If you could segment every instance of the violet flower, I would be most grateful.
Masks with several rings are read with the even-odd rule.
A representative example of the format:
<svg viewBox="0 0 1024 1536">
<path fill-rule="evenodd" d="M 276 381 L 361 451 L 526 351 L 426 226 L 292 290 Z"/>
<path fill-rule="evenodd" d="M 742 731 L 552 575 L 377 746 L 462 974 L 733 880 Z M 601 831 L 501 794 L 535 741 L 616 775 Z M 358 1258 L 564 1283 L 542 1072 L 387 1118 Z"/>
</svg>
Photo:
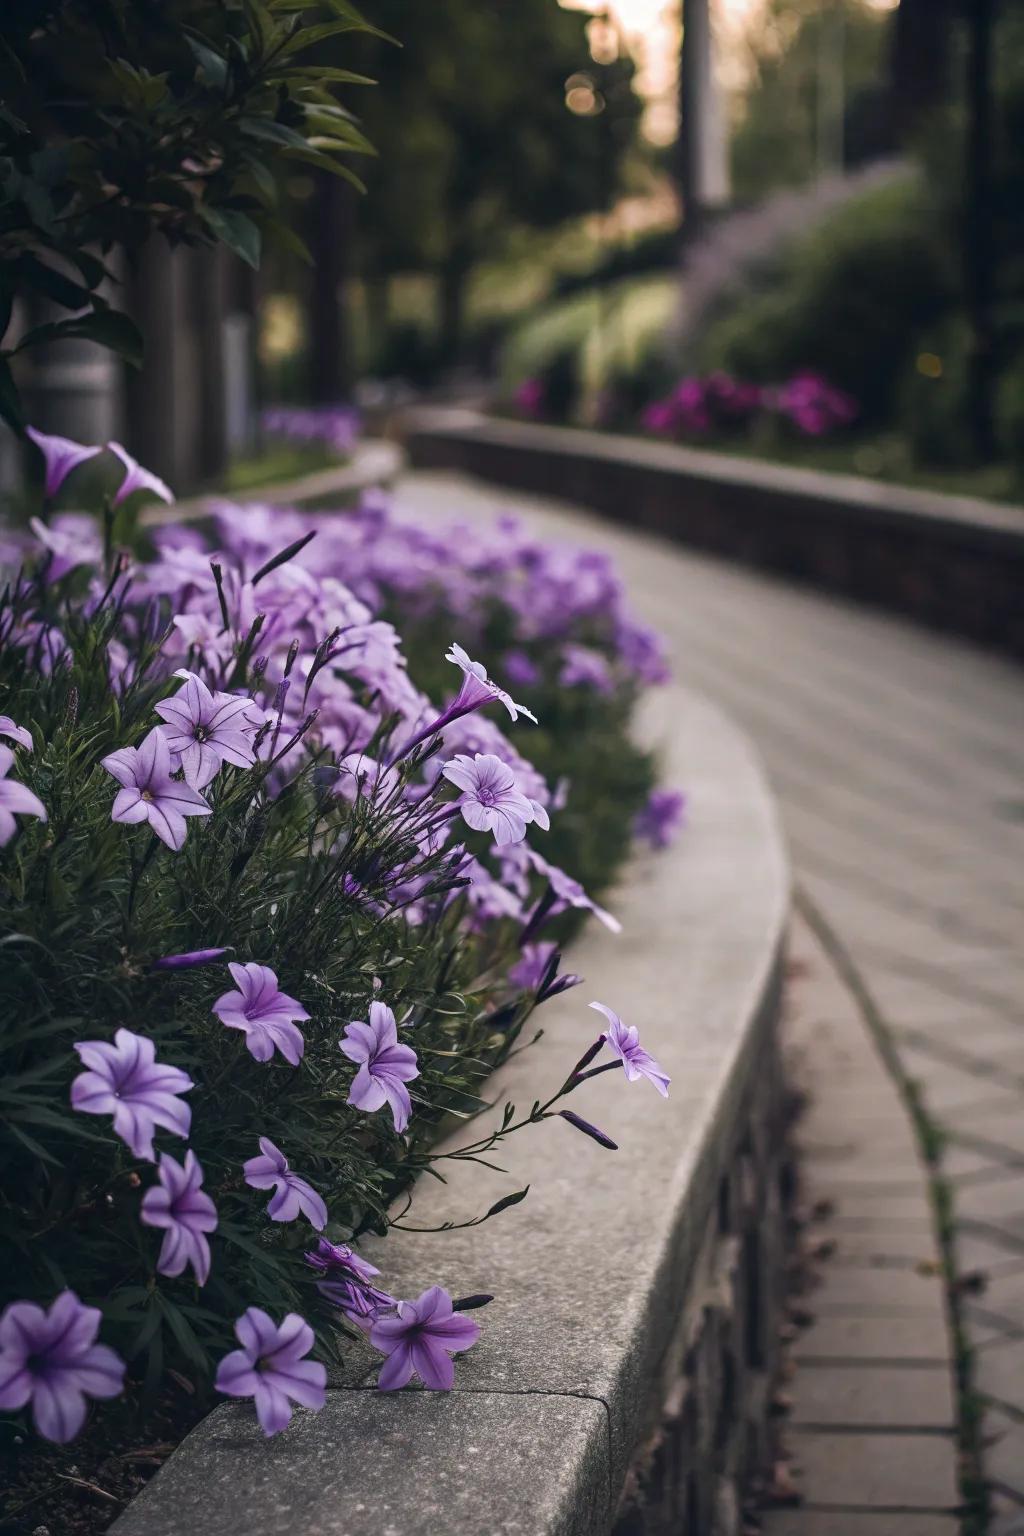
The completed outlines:
<svg viewBox="0 0 1024 1536">
<path fill-rule="evenodd" d="M 183 1166 L 165 1152 L 159 1159 L 158 1183 L 147 1190 L 141 1203 L 140 1220 L 147 1226 L 166 1230 L 157 1264 L 158 1273 L 171 1277 L 179 1276 L 190 1263 L 199 1286 L 205 1285 L 209 1276 L 211 1261 L 210 1248 L 205 1234 L 214 1231 L 219 1223 L 216 1208 L 211 1197 L 202 1190 L 203 1171 L 193 1152 L 188 1149 Z"/>
<path fill-rule="evenodd" d="M 406 1385 L 415 1373 L 428 1389 L 447 1391 L 454 1385 L 454 1365 L 450 1354 L 473 1348 L 480 1336 L 480 1326 L 470 1318 L 454 1313 L 450 1295 L 438 1285 L 425 1290 L 415 1301 L 398 1301 L 397 1316 L 377 1319 L 369 1331 L 370 1342 L 388 1356 L 378 1378 L 378 1387 L 385 1391 L 396 1390 Z"/>
<path fill-rule="evenodd" d="M 111 814 L 112 821 L 130 824 L 148 822 L 153 832 L 173 851 L 181 850 L 186 836 L 185 817 L 211 815 L 211 808 L 195 789 L 172 778 L 170 747 L 162 729 L 155 726 L 137 748 L 122 748 L 103 758 L 101 764 L 122 786 L 115 798 Z"/>
<path fill-rule="evenodd" d="M 324 1406 L 326 1395 L 326 1367 L 321 1363 L 304 1359 L 314 1345 L 314 1331 L 298 1314 L 288 1313 L 279 1327 L 261 1308 L 251 1307 L 236 1321 L 234 1331 L 242 1347 L 223 1358 L 218 1367 L 215 1383 L 216 1390 L 233 1397 L 253 1397 L 258 1421 L 268 1438 L 284 1429 L 292 1418 L 292 1401 L 317 1412 Z"/>
<path fill-rule="evenodd" d="M 391 1107 L 395 1131 L 400 1134 L 406 1129 L 411 1113 L 411 1100 L 405 1084 L 419 1076 L 416 1053 L 412 1048 L 398 1042 L 395 1016 L 391 1008 L 379 1001 L 372 1001 L 369 1008 L 369 1023 L 355 1020 L 349 1024 L 339 1045 L 342 1052 L 359 1066 L 350 1090 L 348 1101 L 354 1108 L 373 1113 L 387 1103 Z"/>
<path fill-rule="evenodd" d="M 153 971 L 172 971 L 196 968 L 215 963 L 228 951 L 227 947 L 217 947 L 197 951 L 168 955 L 151 962 L 149 969 Z"/>
<path fill-rule="evenodd" d="M 625 1026 L 617 1014 L 601 1002 L 592 1002 L 589 1006 L 603 1014 L 609 1022 L 609 1029 L 605 1032 L 604 1039 L 612 1053 L 621 1061 L 627 1080 L 634 1081 L 644 1077 L 652 1082 L 662 1096 L 668 1097 L 668 1086 L 671 1080 L 650 1054 L 639 1046 L 638 1030 L 636 1026 Z"/>
<path fill-rule="evenodd" d="M 528 708 L 515 702 L 508 693 L 490 679 L 482 663 L 473 661 L 461 645 L 452 643 L 444 658 L 463 670 L 463 681 L 458 696 L 445 712 L 445 723 L 496 700 L 502 703 L 514 722 L 522 714 L 536 724 L 536 717 Z"/>
<path fill-rule="evenodd" d="M 112 500 L 112 505 L 116 508 L 134 492 L 142 490 L 150 492 L 153 496 L 169 504 L 175 502 L 174 494 L 166 484 L 156 475 L 140 466 L 121 444 L 111 441 L 106 446 L 121 462 L 126 472 L 119 488 Z"/>
<path fill-rule="evenodd" d="M 67 513 L 58 515 L 49 525 L 37 517 L 30 517 L 29 525 L 36 538 L 48 552 L 49 558 L 46 567 L 46 578 L 54 583 L 80 565 L 96 564 L 102 555 L 102 544 L 97 534 L 95 520 L 87 513 Z"/>
<path fill-rule="evenodd" d="M 178 1097 L 196 1086 L 185 1072 L 173 1066 L 156 1062 L 154 1041 L 119 1027 L 112 1042 L 98 1041 L 77 1042 L 74 1047 L 87 1070 L 76 1077 L 71 1086 L 71 1106 L 80 1113 L 113 1115 L 113 1128 L 137 1158 L 154 1162 L 153 1137 L 158 1126 L 187 1139 L 191 1124 L 191 1108 Z"/>
<path fill-rule="evenodd" d="M 492 831 L 498 847 L 521 841 L 525 837 L 527 825 L 532 821 L 547 831 L 550 825 L 548 814 L 540 802 L 528 798 L 518 789 L 513 771 L 497 755 L 476 753 L 472 759 L 467 754 L 458 754 L 442 766 L 441 774 L 464 793 L 457 803 L 465 822 L 476 831 Z"/>
<path fill-rule="evenodd" d="M 634 836 L 648 841 L 653 849 L 663 849 L 669 846 L 685 821 L 686 796 L 677 790 L 655 789 L 650 794 L 644 806 L 635 816 L 633 826 Z"/>
<path fill-rule="evenodd" d="M 601 694 L 608 695 L 614 692 L 614 681 L 608 661 L 600 652 L 590 647 L 570 642 L 562 647 L 562 664 L 559 675 L 559 684 L 564 687 L 588 687 Z"/>
<path fill-rule="evenodd" d="M 0 735 L 14 742 L 30 753 L 33 749 L 33 740 L 30 732 L 24 727 L 16 724 L 10 716 L 0 714 Z"/>
<path fill-rule="evenodd" d="M 304 1254 L 307 1263 L 320 1272 L 322 1278 L 317 1281 L 317 1291 L 329 1301 L 340 1308 L 345 1316 L 363 1331 L 367 1331 L 380 1313 L 397 1305 L 396 1298 L 371 1283 L 380 1271 L 360 1256 L 347 1244 L 336 1244 L 321 1236 L 315 1250 Z"/>
<path fill-rule="evenodd" d="M 77 466 L 99 454 L 101 450 L 98 446 L 85 446 L 62 436 L 46 434 L 32 427 L 26 427 L 26 434 L 44 456 L 45 466 L 44 496 L 47 500 L 55 496 L 68 476 Z"/>
<path fill-rule="evenodd" d="M 244 768 L 251 767 L 255 761 L 253 746 L 255 727 L 248 718 L 253 706 L 252 699 L 223 692 L 212 693 L 203 680 L 194 673 L 182 670 L 175 675 L 186 678 L 184 685 L 177 694 L 156 704 L 155 711 L 166 723 L 161 728 L 172 754 L 180 760 L 186 783 L 200 791 L 211 782 L 225 762 Z"/>
<path fill-rule="evenodd" d="M 528 991 L 535 992 L 537 1005 L 580 984 L 583 978 L 573 973 L 556 974 L 561 956 L 555 943 L 527 944 L 522 946 L 521 957 L 509 971 L 509 982 Z"/>
<path fill-rule="evenodd" d="M 526 848 L 525 856 L 534 870 L 548 880 L 553 894 L 557 901 L 577 909 L 590 910 L 609 931 L 617 934 L 622 931 L 622 926 L 618 919 L 590 898 L 580 883 L 557 866 L 552 864 L 531 848 Z"/>
<path fill-rule="evenodd" d="M 238 989 L 223 994 L 213 1003 L 212 1010 L 226 1027 L 244 1031 L 248 1051 L 259 1062 L 269 1062 L 276 1048 L 290 1065 L 297 1066 L 304 1053 L 304 1038 L 295 1021 L 306 1021 L 311 1017 L 296 999 L 279 990 L 276 973 L 268 967 L 251 962 L 244 965 L 233 962 L 227 966 Z"/>
<path fill-rule="evenodd" d="M 81 1430 L 86 1416 L 86 1398 L 107 1399 L 118 1396 L 123 1389 L 124 1363 L 111 1347 L 95 1342 L 102 1316 L 99 1308 L 84 1306 L 74 1292 L 66 1288 L 47 1310 L 30 1301 L 11 1302 L 0 1317 L 0 1410 L 18 1410 L 31 1403 L 34 1426 L 41 1436 L 63 1445 Z"/>
<path fill-rule="evenodd" d="M 47 822 L 47 811 L 39 797 L 25 785 L 6 777 L 14 763 L 14 754 L 10 748 L 0 745 L 0 848 L 9 842 L 17 830 L 16 815 L 30 815 Z"/>
<path fill-rule="evenodd" d="M 322 1230 L 327 1225 L 328 1215 L 326 1205 L 320 1196 L 305 1179 L 293 1173 L 284 1154 L 267 1137 L 259 1137 L 261 1154 L 246 1161 L 243 1166 L 245 1180 L 252 1188 L 265 1190 L 273 1187 L 275 1191 L 266 1209 L 272 1220 L 285 1222 L 294 1220 L 303 1213 L 317 1231 Z"/>
</svg>

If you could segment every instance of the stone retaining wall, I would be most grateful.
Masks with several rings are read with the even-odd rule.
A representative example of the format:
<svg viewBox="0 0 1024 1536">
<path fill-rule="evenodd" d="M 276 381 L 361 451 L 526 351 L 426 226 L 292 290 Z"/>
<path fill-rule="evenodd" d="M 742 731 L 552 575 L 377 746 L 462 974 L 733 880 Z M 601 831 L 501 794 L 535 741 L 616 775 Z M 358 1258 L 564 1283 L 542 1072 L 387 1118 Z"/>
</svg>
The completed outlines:
<svg viewBox="0 0 1024 1536">
<path fill-rule="evenodd" d="M 1018 655 L 1024 655 L 1024 508 L 920 491 L 867 479 L 816 472 L 630 437 L 492 419 L 467 411 L 423 411 L 405 419 L 407 445 L 414 466 L 463 470 L 499 484 L 567 499 L 621 522 L 658 532 L 688 545 L 833 590 Z"/>
<path fill-rule="evenodd" d="M 409 1219 L 422 1228 L 479 1214 L 507 1191 L 531 1185 L 528 1199 L 481 1227 L 451 1232 L 396 1232 L 365 1251 L 381 1266 L 388 1289 L 407 1297 L 436 1282 L 457 1294 L 493 1292 L 478 1347 L 457 1358 L 454 1392 L 380 1394 L 374 1387 L 380 1357 L 358 1344 L 319 1415 L 299 1413 L 285 1433 L 266 1442 L 247 1402 L 221 1405 L 197 1428 L 113 1529 L 117 1536 L 511 1536 L 607 1536 L 607 1532 L 740 1536 L 742 1488 L 764 1462 L 767 1398 L 781 1285 L 782 1099 L 775 1043 L 783 936 L 788 912 L 788 872 L 772 799 L 745 738 L 707 702 L 672 684 L 645 702 L 645 736 L 661 748 L 666 779 L 687 788 L 691 823 L 670 853 L 636 856 L 609 902 L 625 926 L 617 940 L 593 925 L 571 955 L 587 984 L 546 1004 L 536 1017 L 544 1036 L 492 1079 L 493 1099 L 527 1105 L 560 1081 L 597 1032 L 587 1001 L 597 997 L 640 1025 L 644 1042 L 673 1078 L 669 1100 L 616 1072 L 588 1081 L 573 1106 L 616 1138 L 620 1150 L 609 1153 L 556 1118 L 513 1140 L 499 1157 L 507 1175 L 459 1164 L 446 1185 L 425 1179 Z"/>
</svg>

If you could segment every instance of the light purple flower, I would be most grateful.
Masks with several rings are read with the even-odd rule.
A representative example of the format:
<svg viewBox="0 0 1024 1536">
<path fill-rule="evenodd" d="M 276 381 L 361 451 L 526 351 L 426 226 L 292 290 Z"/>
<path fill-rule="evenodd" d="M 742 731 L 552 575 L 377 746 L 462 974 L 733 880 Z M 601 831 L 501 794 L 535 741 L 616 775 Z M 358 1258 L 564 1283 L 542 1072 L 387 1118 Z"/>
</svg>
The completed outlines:
<svg viewBox="0 0 1024 1536">
<path fill-rule="evenodd" d="M 324 1277 L 317 1282 L 317 1290 L 329 1301 L 340 1308 L 348 1319 L 366 1332 L 381 1312 L 397 1306 L 396 1298 L 371 1283 L 380 1271 L 360 1256 L 347 1244 L 336 1244 L 321 1236 L 315 1250 L 304 1254 L 305 1260 Z"/>
<path fill-rule="evenodd" d="M 26 785 L 6 777 L 14 763 L 14 755 L 10 748 L 0 745 L 0 848 L 9 842 L 17 830 L 16 815 L 32 815 L 46 823 L 47 811 L 41 800 Z"/>
<path fill-rule="evenodd" d="M 398 1301 L 397 1316 L 377 1319 L 369 1331 L 370 1342 L 388 1356 L 378 1378 L 378 1387 L 386 1392 L 406 1386 L 414 1374 L 431 1390 L 451 1390 L 454 1382 L 454 1365 L 450 1354 L 470 1349 L 480 1338 L 480 1326 L 470 1318 L 454 1313 L 450 1294 L 440 1287 L 432 1286 L 413 1301 Z"/>
<path fill-rule="evenodd" d="M 226 947 L 218 947 L 208 949 L 169 955 L 159 958 L 151 963 L 150 970 L 155 971 L 192 969 L 215 963 L 228 951 Z"/>
<path fill-rule="evenodd" d="M 33 742 L 31 734 L 26 728 L 16 724 L 10 716 L 0 714 L 0 736 L 3 736 L 21 746 L 28 752 L 33 751 Z"/>
<path fill-rule="evenodd" d="M 147 1190 L 141 1204 L 140 1220 L 147 1226 L 166 1230 L 157 1264 L 159 1273 L 172 1277 L 179 1276 L 190 1263 L 199 1286 L 205 1285 L 210 1272 L 211 1256 L 206 1234 L 215 1230 L 218 1223 L 216 1207 L 211 1197 L 202 1190 L 203 1171 L 193 1152 L 188 1149 L 183 1166 L 165 1152 L 159 1159 L 158 1183 Z"/>
<path fill-rule="evenodd" d="M 590 910 L 608 930 L 616 934 L 622 932 L 622 926 L 618 919 L 590 898 L 580 883 L 557 866 L 552 864 L 530 847 L 525 852 L 529 864 L 550 883 L 552 891 L 558 901 L 577 909 Z"/>
<path fill-rule="evenodd" d="M 87 1398 L 106 1399 L 118 1396 L 123 1389 L 124 1363 L 110 1347 L 95 1342 L 102 1316 L 99 1308 L 84 1306 L 73 1291 L 64 1289 L 47 1311 L 29 1300 L 10 1303 L 0 1317 L 0 1410 L 19 1410 L 31 1402 L 34 1426 L 43 1437 L 62 1444 L 72 1440 L 84 1424 Z"/>
<path fill-rule="evenodd" d="M 123 1139 L 136 1157 L 154 1162 L 153 1137 L 158 1126 L 187 1139 L 191 1124 L 191 1108 L 178 1097 L 194 1088 L 193 1080 L 182 1070 L 155 1061 L 155 1043 L 124 1028 L 117 1029 L 113 1043 L 101 1041 L 76 1042 L 74 1048 L 87 1070 L 75 1078 L 71 1087 L 71 1107 L 86 1114 L 112 1114 L 114 1132 Z"/>
<path fill-rule="evenodd" d="M 671 1080 L 650 1054 L 639 1045 L 638 1029 L 634 1026 L 625 1026 L 617 1014 L 601 1002 L 592 1002 L 589 1006 L 603 1014 L 609 1022 L 609 1028 L 604 1035 L 605 1041 L 611 1051 L 622 1063 L 627 1080 L 634 1081 L 643 1077 L 652 1082 L 662 1096 L 668 1097 L 668 1086 Z"/>
<path fill-rule="evenodd" d="M 527 944 L 522 946 L 521 957 L 509 971 L 509 980 L 512 984 L 536 993 L 536 1003 L 540 1004 L 580 984 L 583 978 L 573 973 L 556 974 L 561 956 L 555 943 Z"/>
<path fill-rule="evenodd" d="M 674 790 L 656 789 L 651 792 L 645 805 L 634 818 L 634 836 L 648 841 L 654 849 L 663 849 L 669 845 L 684 823 L 686 803 L 686 795 Z"/>
<path fill-rule="evenodd" d="M 113 498 L 112 505 L 117 507 L 133 493 L 140 490 L 148 491 L 153 496 L 169 504 L 174 502 L 175 498 L 169 487 L 156 475 L 140 466 L 121 444 L 111 441 L 106 446 L 121 462 L 126 472 L 119 488 Z"/>
<path fill-rule="evenodd" d="M 47 434 L 28 426 L 26 434 L 43 455 L 45 463 L 44 496 L 49 499 L 56 495 L 66 478 L 77 466 L 99 454 L 101 450 L 98 446 L 86 446 L 61 436 Z"/>
<path fill-rule="evenodd" d="M 97 563 L 102 553 L 102 544 L 98 536 L 94 519 L 88 514 L 65 513 L 56 517 L 49 524 L 36 517 L 29 518 L 30 527 L 37 539 L 50 554 L 46 574 L 49 581 L 57 581 L 77 566 Z"/>
<path fill-rule="evenodd" d="M 180 760 L 186 781 L 193 789 L 201 790 L 211 782 L 225 762 L 244 768 L 253 766 L 255 758 L 252 742 L 256 729 L 250 718 L 253 707 L 252 699 L 222 692 L 212 693 L 203 680 L 194 673 L 182 671 L 177 674 L 187 679 L 177 694 L 156 704 L 155 711 L 167 723 L 161 728 L 173 755 Z"/>
<path fill-rule="evenodd" d="M 618 1150 L 618 1144 L 598 1127 L 569 1109 L 563 1109 L 557 1112 L 560 1117 L 603 1147 L 608 1150 Z"/>
<path fill-rule="evenodd" d="M 322 1230 L 327 1225 L 328 1213 L 324 1201 L 306 1180 L 292 1172 L 284 1155 L 267 1137 L 259 1137 L 261 1154 L 246 1161 L 243 1167 L 245 1182 L 255 1189 L 275 1188 L 275 1192 L 266 1209 L 272 1220 L 285 1222 L 294 1220 L 303 1213 L 317 1231 Z"/>
<path fill-rule="evenodd" d="M 441 774 L 464 793 L 458 804 L 464 820 L 474 830 L 492 832 L 498 847 L 523 840 L 528 823 L 535 822 L 545 830 L 551 825 L 547 813 L 539 802 L 528 798 L 518 788 L 513 770 L 496 755 L 476 753 L 472 759 L 467 754 L 458 754 L 443 766 Z"/>
<path fill-rule="evenodd" d="M 403 1133 L 411 1116 L 411 1101 L 405 1083 L 419 1076 L 416 1053 L 411 1047 L 398 1043 L 395 1016 L 391 1008 L 379 1001 L 372 1001 L 369 1008 L 369 1022 L 352 1021 L 338 1046 L 349 1059 L 359 1064 L 347 1101 L 362 1111 L 374 1112 L 388 1102 L 391 1108 L 396 1132 Z"/>
<path fill-rule="evenodd" d="M 167 739 L 160 727 L 154 727 L 137 748 L 122 748 L 101 759 L 102 766 L 123 786 L 115 798 L 111 815 L 112 821 L 131 824 L 148 822 L 154 833 L 172 850 L 181 850 L 186 836 L 185 817 L 211 815 L 211 808 L 197 791 L 171 777 L 171 754 Z"/>
<path fill-rule="evenodd" d="M 279 1328 L 262 1308 L 250 1307 L 236 1322 L 234 1331 L 242 1347 L 221 1359 L 214 1384 L 217 1390 L 233 1397 L 253 1397 L 260 1426 L 268 1437 L 277 1434 L 287 1426 L 292 1416 L 292 1401 L 317 1412 L 324 1406 L 326 1394 L 326 1367 L 321 1363 L 304 1359 L 314 1345 L 314 1331 L 298 1314 L 288 1313 Z"/>
<path fill-rule="evenodd" d="M 558 680 L 563 687 L 588 687 L 601 694 L 608 695 L 614 691 L 614 682 L 608 662 L 602 654 L 593 648 L 573 643 L 566 643 L 562 649 L 562 664 Z"/>
<path fill-rule="evenodd" d="M 502 703 L 514 722 L 521 714 L 537 724 L 536 717 L 528 708 L 515 702 L 508 693 L 490 679 L 482 663 L 473 661 L 461 645 L 452 643 L 444 658 L 459 667 L 463 673 L 463 681 L 458 697 L 445 713 L 449 719 L 476 709 L 482 705 L 496 700 Z"/>
<path fill-rule="evenodd" d="M 304 1037 L 294 1021 L 309 1019 L 310 1015 L 296 999 L 279 990 L 275 972 L 268 967 L 251 962 L 244 965 L 232 962 L 227 966 L 238 989 L 223 994 L 212 1004 L 212 1010 L 226 1027 L 244 1031 L 249 1053 L 259 1062 L 269 1062 L 276 1048 L 290 1065 L 297 1066 L 304 1053 Z"/>
</svg>

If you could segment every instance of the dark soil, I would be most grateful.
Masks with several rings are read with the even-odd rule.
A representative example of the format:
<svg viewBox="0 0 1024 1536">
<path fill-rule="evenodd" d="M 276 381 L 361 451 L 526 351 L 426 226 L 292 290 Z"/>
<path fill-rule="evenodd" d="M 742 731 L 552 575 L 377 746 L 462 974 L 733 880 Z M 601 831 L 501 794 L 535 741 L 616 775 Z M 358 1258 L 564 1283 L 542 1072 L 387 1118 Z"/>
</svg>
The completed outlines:
<svg viewBox="0 0 1024 1536">
<path fill-rule="evenodd" d="M 94 1403 L 85 1428 L 72 1444 L 61 1447 L 41 1440 L 31 1428 L 11 1418 L 0 1418 L 0 1533 L 4 1536 L 97 1536 L 108 1528 L 161 1465 L 192 1426 L 212 1407 L 183 1388 L 173 1388 L 148 1406 L 129 1396 L 114 1404 Z"/>
</svg>

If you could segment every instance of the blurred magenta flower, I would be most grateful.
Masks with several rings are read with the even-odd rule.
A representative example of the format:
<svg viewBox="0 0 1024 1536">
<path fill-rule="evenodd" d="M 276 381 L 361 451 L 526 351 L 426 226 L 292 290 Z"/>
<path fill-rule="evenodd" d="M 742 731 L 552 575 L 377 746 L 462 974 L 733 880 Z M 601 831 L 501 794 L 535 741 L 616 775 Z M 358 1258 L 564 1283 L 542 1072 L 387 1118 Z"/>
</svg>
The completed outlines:
<svg viewBox="0 0 1024 1536">
<path fill-rule="evenodd" d="M 635 837 L 647 840 L 654 849 L 662 849 L 669 846 L 685 822 L 686 797 L 682 792 L 668 789 L 656 789 L 651 792 L 645 805 L 635 816 L 633 825 Z"/>
<path fill-rule="evenodd" d="M 49 499 L 55 496 L 70 473 L 80 464 L 98 455 L 102 450 L 96 446 L 86 446 L 61 436 L 46 434 L 32 427 L 26 427 L 26 434 L 43 455 L 45 466 L 44 497 Z"/>
<path fill-rule="evenodd" d="M 31 1301 L 9 1303 L 0 1317 L 0 1410 L 15 1411 L 31 1404 L 34 1425 L 40 1435 L 61 1445 L 73 1439 L 84 1425 L 88 1398 L 109 1400 L 122 1392 L 125 1364 L 112 1348 L 95 1342 L 102 1318 L 100 1308 L 84 1306 L 73 1291 L 65 1289 L 47 1311 Z"/>
<path fill-rule="evenodd" d="M 122 786 L 115 798 L 110 820 L 130 824 L 148 822 L 153 832 L 172 850 L 180 851 L 186 836 L 185 817 L 211 815 L 211 808 L 199 793 L 187 784 L 173 779 L 170 747 L 161 727 L 154 727 L 137 748 L 122 748 L 103 758 L 101 764 Z"/>
<path fill-rule="evenodd" d="M 520 382 L 513 394 L 513 402 L 517 409 L 524 415 L 533 419 L 539 419 L 543 414 L 545 398 L 545 387 L 542 379 L 532 377 Z"/>
<path fill-rule="evenodd" d="M 369 1331 L 370 1342 L 388 1356 L 378 1378 L 378 1388 L 387 1391 L 400 1389 L 416 1374 L 426 1387 L 433 1390 L 451 1390 L 454 1383 L 454 1364 L 450 1355 L 474 1347 L 480 1336 L 480 1326 L 470 1318 L 454 1313 L 451 1296 L 438 1285 L 425 1290 L 415 1301 L 398 1301 L 396 1317 L 379 1318 Z"/>
<path fill-rule="evenodd" d="M 158 1171 L 158 1182 L 147 1190 L 141 1203 L 140 1220 L 144 1225 L 164 1230 L 165 1234 L 157 1263 L 157 1272 L 175 1278 L 191 1265 L 198 1285 L 205 1285 L 210 1273 L 211 1257 L 206 1234 L 215 1230 L 218 1223 L 216 1207 L 211 1197 L 202 1190 L 203 1171 L 193 1152 L 188 1149 L 183 1166 L 167 1153 L 161 1154 Z"/>
<path fill-rule="evenodd" d="M 33 749 L 33 742 L 30 732 L 24 727 L 17 725 L 10 716 L 0 714 L 0 735 L 14 742 L 30 753 Z"/>
<path fill-rule="evenodd" d="M 419 1076 L 416 1053 L 412 1048 L 398 1042 L 395 1016 L 391 1008 L 379 1001 L 371 1001 L 369 1009 L 369 1022 L 353 1021 L 347 1027 L 339 1046 L 344 1055 L 359 1065 L 347 1101 L 361 1111 L 374 1112 L 387 1103 L 391 1107 L 395 1130 L 400 1134 L 406 1129 L 411 1113 L 411 1100 L 405 1084 Z"/>
<path fill-rule="evenodd" d="M 77 1042 L 74 1047 L 87 1070 L 76 1077 L 71 1086 L 71 1106 L 81 1113 L 113 1115 L 113 1129 L 139 1159 L 154 1162 L 153 1139 L 157 1126 L 185 1139 L 191 1128 L 191 1108 L 178 1097 L 196 1086 L 183 1070 L 155 1061 L 155 1042 L 121 1027 L 115 1033 L 114 1042 L 96 1041 Z"/>
<path fill-rule="evenodd" d="M 265 1435 L 272 1436 L 284 1429 L 291 1420 L 293 1402 L 317 1412 L 322 1408 L 326 1399 L 326 1367 L 321 1363 L 305 1359 L 315 1343 L 313 1330 L 299 1314 L 289 1313 L 278 1327 L 262 1308 L 250 1307 L 236 1322 L 234 1331 L 242 1347 L 223 1358 L 218 1367 L 215 1383 L 216 1391 L 235 1397 L 253 1397 L 258 1421 Z"/>
<path fill-rule="evenodd" d="M 316 1230 L 322 1230 L 327 1225 L 328 1215 L 326 1205 L 320 1196 L 305 1179 L 291 1172 L 287 1158 L 268 1137 L 259 1137 L 260 1155 L 247 1160 L 243 1166 L 245 1180 L 252 1188 L 265 1190 L 272 1187 L 276 1190 L 267 1207 L 267 1213 L 274 1221 L 289 1222 L 304 1214 Z"/>
<path fill-rule="evenodd" d="M 304 1053 L 304 1038 L 295 1021 L 307 1021 L 311 1017 L 298 1000 L 279 990 L 276 973 L 268 967 L 251 962 L 244 964 L 230 962 L 228 968 L 237 988 L 223 994 L 212 1004 L 212 1010 L 226 1027 L 244 1031 L 248 1051 L 259 1062 L 269 1062 L 276 1048 L 291 1066 L 297 1066 Z"/>
</svg>

